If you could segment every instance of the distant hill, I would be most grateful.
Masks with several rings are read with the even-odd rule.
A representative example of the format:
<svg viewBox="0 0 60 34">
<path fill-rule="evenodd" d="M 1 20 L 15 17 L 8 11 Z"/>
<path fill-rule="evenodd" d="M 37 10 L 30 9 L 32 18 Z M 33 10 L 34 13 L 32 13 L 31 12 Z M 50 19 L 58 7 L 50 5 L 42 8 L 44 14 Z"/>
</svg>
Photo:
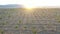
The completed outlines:
<svg viewBox="0 0 60 34">
<path fill-rule="evenodd" d="M 23 6 L 22 5 L 14 4 L 9 4 L 7 5 L 0 5 L 0 8 L 22 8 Z"/>
</svg>

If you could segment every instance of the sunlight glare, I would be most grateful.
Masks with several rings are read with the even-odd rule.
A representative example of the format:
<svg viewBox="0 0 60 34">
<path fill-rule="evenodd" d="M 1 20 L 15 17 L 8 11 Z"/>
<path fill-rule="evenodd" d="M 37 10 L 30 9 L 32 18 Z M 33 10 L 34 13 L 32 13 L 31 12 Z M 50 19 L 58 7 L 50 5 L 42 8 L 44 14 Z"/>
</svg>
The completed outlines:
<svg viewBox="0 0 60 34">
<path fill-rule="evenodd" d="M 24 5 L 24 9 L 25 8 L 28 10 L 30 10 L 34 8 L 34 6 L 32 5 Z"/>
</svg>

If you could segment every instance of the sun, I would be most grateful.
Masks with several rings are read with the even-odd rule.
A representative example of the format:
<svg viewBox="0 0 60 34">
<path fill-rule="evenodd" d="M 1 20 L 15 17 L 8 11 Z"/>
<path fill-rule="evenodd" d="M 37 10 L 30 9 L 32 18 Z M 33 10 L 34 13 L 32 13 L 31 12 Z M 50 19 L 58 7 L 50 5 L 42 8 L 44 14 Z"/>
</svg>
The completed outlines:
<svg viewBox="0 0 60 34">
<path fill-rule="evenodd" d="M 33 12 L 33 8 L 35 8 L 31 5 L 24 5 L 26 15 L 27 14 L 31 14 Z"/>
<path fill-rule="evenodd" d="M 33 9 L 35 7 L 32 5 L 24 5 L 24 9 L 25 8 L 29 10 Z"/>
</svg>

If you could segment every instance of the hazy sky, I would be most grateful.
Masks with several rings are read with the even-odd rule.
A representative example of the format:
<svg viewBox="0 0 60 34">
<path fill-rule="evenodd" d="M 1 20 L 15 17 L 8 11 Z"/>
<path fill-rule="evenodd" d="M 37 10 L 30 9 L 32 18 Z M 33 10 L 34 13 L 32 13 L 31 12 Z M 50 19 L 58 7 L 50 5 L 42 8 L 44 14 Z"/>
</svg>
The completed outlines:
<svg viewBox="0 0 60 34">
<path fill-rule="evenodd" d="M 60 6 L 60 0 L 0 0 L 0 5 L 11 4 L 20 4 L 24 5 L 28 7 L 37 6 Z"/>
</svg>

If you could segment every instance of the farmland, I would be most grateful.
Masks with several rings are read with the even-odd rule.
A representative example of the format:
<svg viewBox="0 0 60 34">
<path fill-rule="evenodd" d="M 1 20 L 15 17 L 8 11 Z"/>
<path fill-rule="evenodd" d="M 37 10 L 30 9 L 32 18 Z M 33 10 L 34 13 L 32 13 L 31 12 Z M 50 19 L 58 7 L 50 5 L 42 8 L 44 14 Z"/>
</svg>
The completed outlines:
<svg viewBox="0 0 60 34">
<path fill-rule="evenodd" d="M 5 8 L 3 9 L 3 8 L 0 8 L 0 34 L 45 34 L 45 33 L 42 32 L 47 32 L 46 34 L 60 34 L 60 8 L 35 8 L 31 10 L 25 9 L 24 8 L 8 8 L 8 9 L 6 9 Z M 48 31 L 48 32 L 47 31 Z"/>
</svg>

